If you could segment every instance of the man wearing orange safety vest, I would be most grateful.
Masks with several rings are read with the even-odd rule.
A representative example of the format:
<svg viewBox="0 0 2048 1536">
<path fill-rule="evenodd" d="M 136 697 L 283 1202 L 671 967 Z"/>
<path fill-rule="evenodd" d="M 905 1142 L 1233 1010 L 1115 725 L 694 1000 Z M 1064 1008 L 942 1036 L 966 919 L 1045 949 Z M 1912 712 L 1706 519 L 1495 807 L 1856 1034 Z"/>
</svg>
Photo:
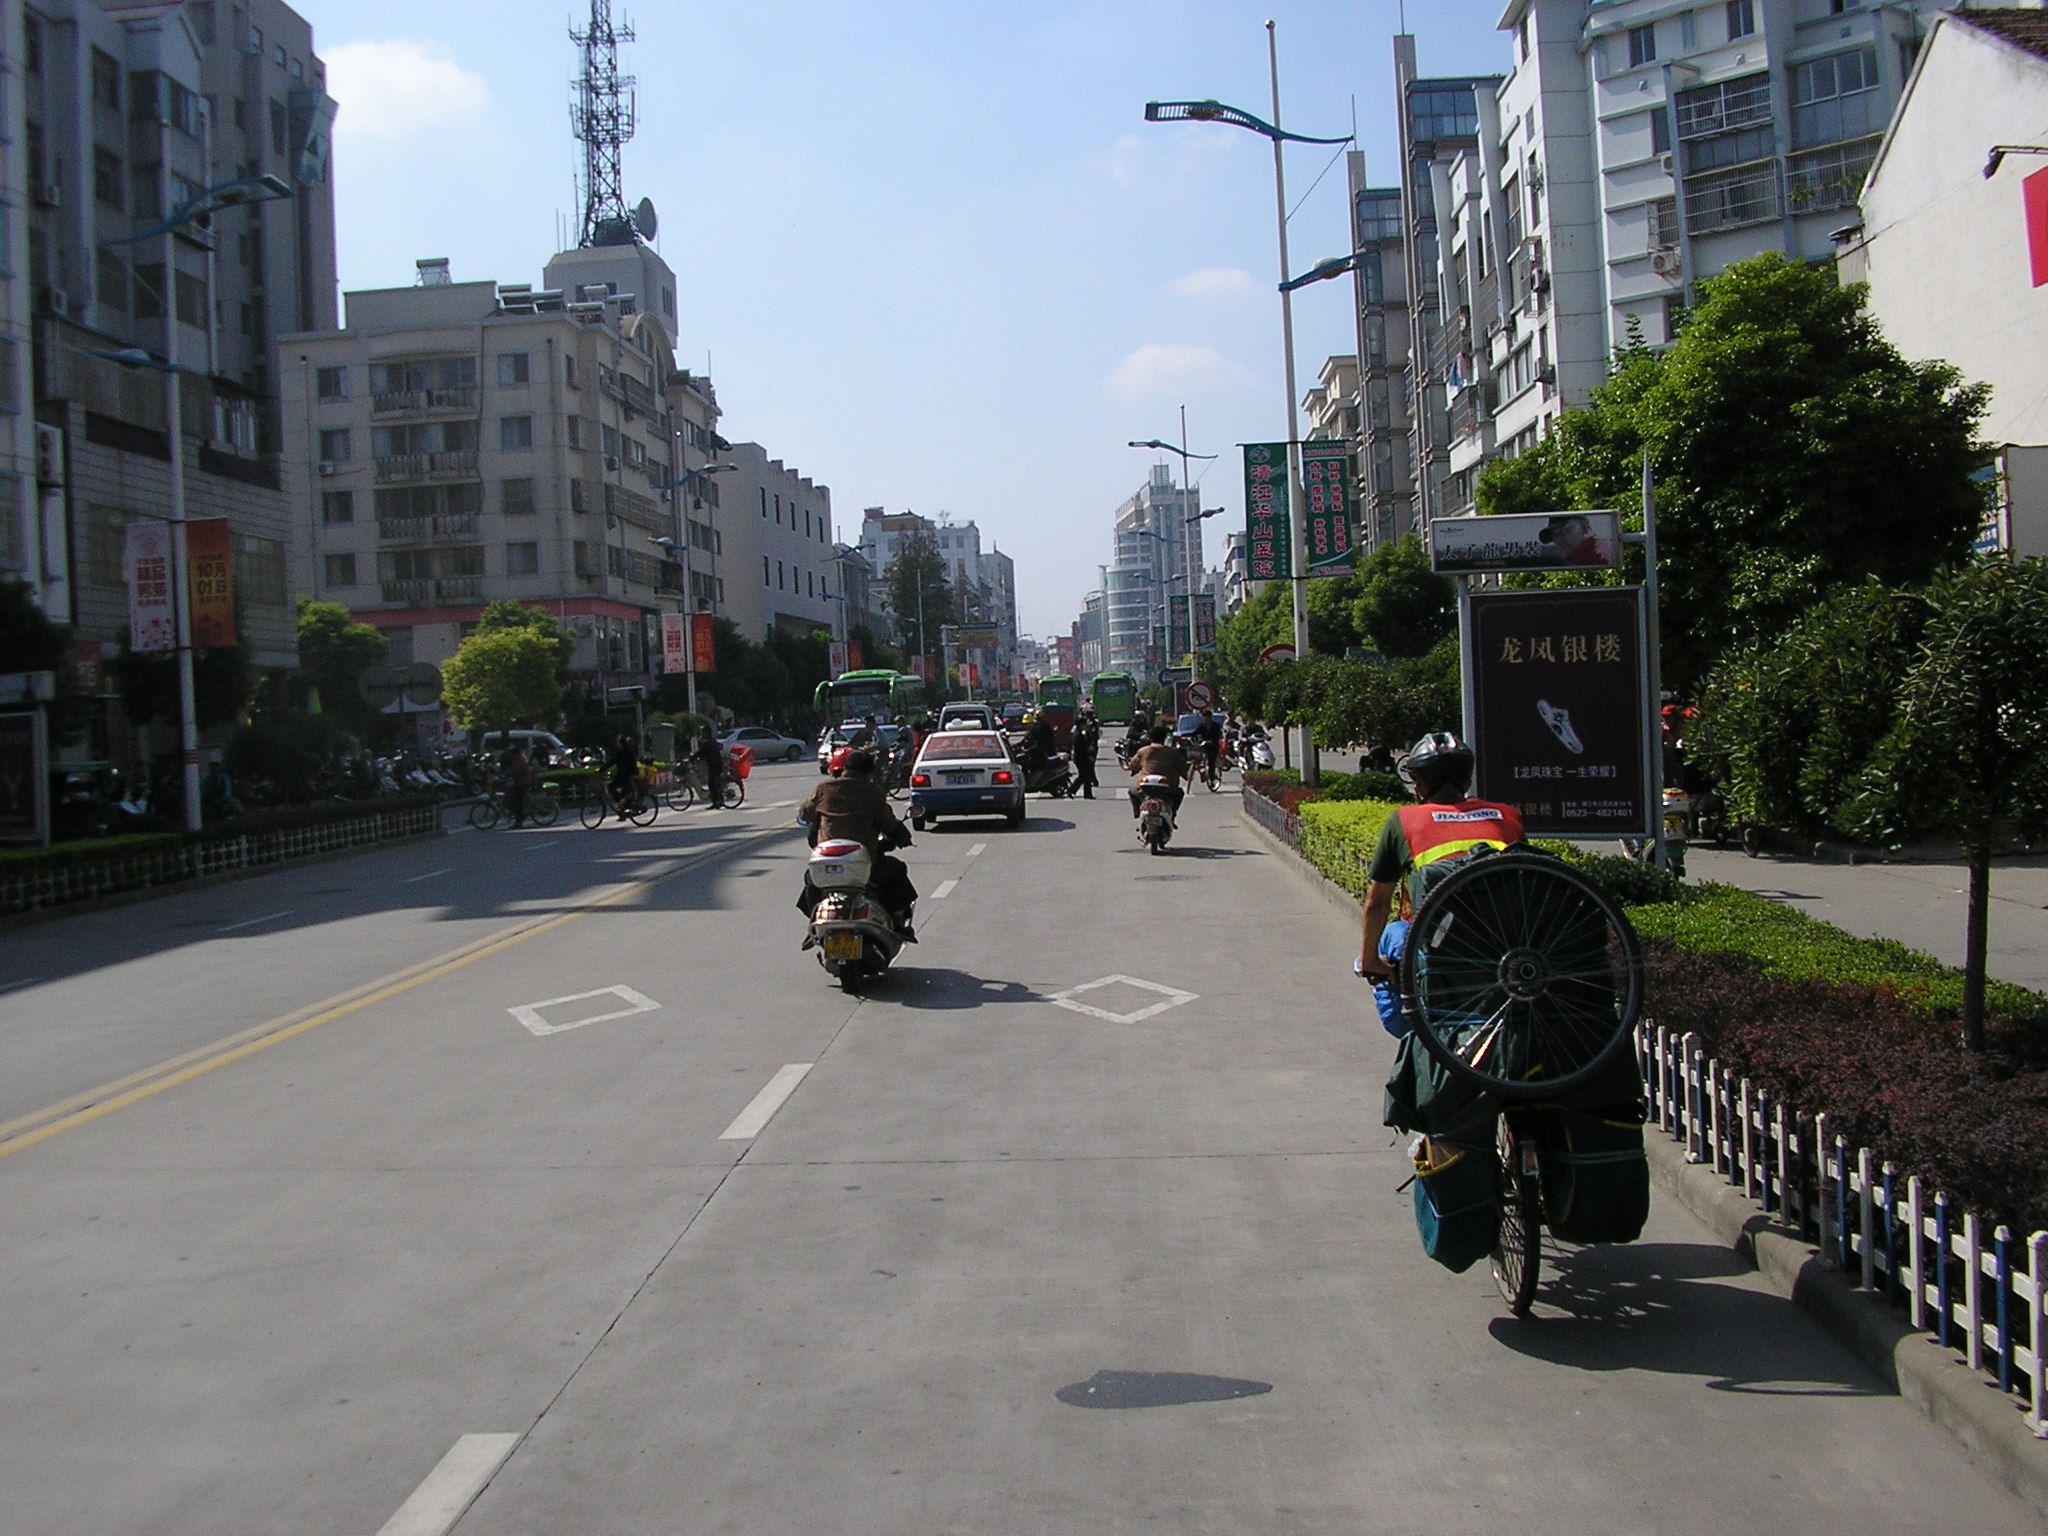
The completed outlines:
<svg viewBox="0 0 2048 1536">
<path fill-rule="evenodd" d="M 1401 767 L 1421 803 L 1401 807 L 1385 823 L 1367 869 L 1369 885 L 1364 908 L 1361 954 L 1354 971 L 1372 981 L 1394 976 L 1400 950 L 1383 956 L 1381 939 L 1391 915 L 1399 882 L 1408 879 L 1412 905 L 1420 907 L 1425 870 L 1442 861 L 1459 859 L 1482 847 L 1503 849 L 1526 840 L 1521 820 L 1515 807 L 1468 797 L 1475 759 L 1471 749 L 1447 732 L 1433 732 L 1417 742 Z"/>
</svg>

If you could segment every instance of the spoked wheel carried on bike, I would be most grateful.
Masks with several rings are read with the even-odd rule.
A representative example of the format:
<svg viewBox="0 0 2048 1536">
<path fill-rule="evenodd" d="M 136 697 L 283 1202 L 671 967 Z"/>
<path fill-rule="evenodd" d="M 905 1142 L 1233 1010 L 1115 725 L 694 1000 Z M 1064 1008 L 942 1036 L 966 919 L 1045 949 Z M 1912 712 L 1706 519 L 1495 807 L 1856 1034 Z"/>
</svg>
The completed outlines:
<svg viewBox="0 0 2048 1536">
<path fill-rule="evenodd" d="M 1539 1182 L 1530 1147 L 1518 1133 L 1508 1115 L 1498 1119 L 1497 1146 L 1501 1163 L 1500 1209 L 1496 1245 L 1491 1258 L 1491 1271 L 1497 1288 L 1514 1316 L 1526 1316 L 1533 1303 L 1539 1277 L 1541 1250 L 1541 1206 Z"/>
<path fill-rule="evenodd" d="M 1403 993 L 1421 1046 L 1450 1073 L 1507 1102 L 1547 1099 L 1591 1080 L 1625 1048 L 1641 1008 L 1642 970 L 1636 936 L 1620 909 L 1594 886 L 1555 857 L 1530 851 L 1472 855 L 1426 897 L 1411 927 L 1403 963 Z"/>
</svg>

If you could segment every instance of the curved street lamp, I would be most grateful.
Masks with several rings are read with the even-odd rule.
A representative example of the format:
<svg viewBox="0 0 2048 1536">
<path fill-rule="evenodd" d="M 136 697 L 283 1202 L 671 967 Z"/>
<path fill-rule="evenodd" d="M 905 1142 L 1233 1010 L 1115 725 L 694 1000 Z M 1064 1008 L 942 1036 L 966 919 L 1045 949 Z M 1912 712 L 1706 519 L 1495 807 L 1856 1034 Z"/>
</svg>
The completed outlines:
<svg viewBox="0 0 2048 1536">
<path fill-rule="evenodd" d="M 1266 21 L 1273 121 L 1269 123 L 1249 113 L 1214 100 L 1146 103 L 1145 119 L 1150 122 L 1175 121 L 1217 122 L 1244 128 L 1268 138 L 1273 147 L 1288 437 L 1289 485 L 1289 534 L 1294 637 L 1298 653 L 1308 654 L 1305 527 L 1299 448 L 1298 405 L 1290 288 L 1283 145 L 1288 142 L 1328 145 L 1349 143 L 1352 137 L 1325 138 L 1288 132 L 1279 126 L 1281 115 L 1275 24 Z M 1319 761 L 1312 734 L 1304 730 L 1302 784 L 1313 787 L 1319 783 Z"/>
</svg>

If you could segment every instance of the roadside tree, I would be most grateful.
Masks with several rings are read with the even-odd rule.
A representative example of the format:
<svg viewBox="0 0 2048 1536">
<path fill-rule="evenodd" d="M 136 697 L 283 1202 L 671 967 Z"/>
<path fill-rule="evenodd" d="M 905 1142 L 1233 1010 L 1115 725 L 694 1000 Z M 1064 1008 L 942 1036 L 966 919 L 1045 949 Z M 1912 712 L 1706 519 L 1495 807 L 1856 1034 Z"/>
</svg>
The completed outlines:
<svg viewBox="0 0 2048 1536">
<path fill-rule="evenodd" d="M 443 667 L 443 702 L 457 728 L 470 733 L 517 728 L 530 722 L 552 720 L 561 704 L 562 688 L 558 669 L 560 650 L 555 641 L 535 627 L 520 625 L 472 632 Z"/>
<path fill-rule="evenodd" d="M 297 632 L 301 674 L 293 690 L 294 702 L 307 711 L 317 697 L 319 711 L 359 734 L 365 734 L 376 717 L 374 709 L 360 697 L 359 682 L 365 670 L 384 661 L 390 648 L 387 638 L 375 627 L 356 621 L 344 605 L 300 597 L 297 606 Z"/>
</svg>

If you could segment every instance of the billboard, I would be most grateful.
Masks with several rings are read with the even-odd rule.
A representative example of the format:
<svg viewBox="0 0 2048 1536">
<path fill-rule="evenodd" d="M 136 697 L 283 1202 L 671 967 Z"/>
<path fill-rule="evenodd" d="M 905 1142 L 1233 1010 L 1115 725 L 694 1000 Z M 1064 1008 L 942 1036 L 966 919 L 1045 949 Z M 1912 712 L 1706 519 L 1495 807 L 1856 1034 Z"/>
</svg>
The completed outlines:
<svg viewBox="0 0 2048 1536">
<path fill-rule="evenodd" d="M 1291 571 L 1291 534 L 1289 517 L 1287 447 L 1285 443 L 1245 444 L 1243 450 L 1247 525 L 1246 544 L 1248 579 L 1257 582 L 1289 578 Z"/>
<path fill-rule="evenodd" d="M 1351 526 L 1351 449 L 1342 441 L 1303 443 L 1301 450 L 1304 497 L 1307 573 L 1310 577 L 1351 575 L 1356 565 Z"/>
<path fill-rule="evenodd" d="M 994 651 L 999 643 L 997 626 L 992 625 L 952 626 L 951 633 L 954 646 L 966 651 Z"/>
<path fill-rule="evenodd" d="M 1614 568 L 1619 565 L 1621 545 L 1620 518 L 1613 510 L 1598 510 L 1435 519 L 1430 525 L 1432 567 L 1441 574 L 1528 572 Z"/>
<path fill-rule="evenodd" d="M 661 671 L 665 674 L 682 673 L 688 671 L 687 646 L 687 630 L 688 620 L 686 615 L 665 613 L 661 617 Z"/>
<path fill-rule="evenodd" d="M 1517 807 L 1529 834 L 1592 837 L 1649 836 L 1653 829 L 1649 784 L 1647 683 L 1642 588 L 1591 587 L 1567 590 L 1469 594 L 1465 643 L 1476 761 L 1475 794 Z"/>
<path fill-rule="evenodd" d="M 229 522 L 224 518 L 189 520 L 185 525 L 187 575 L 191 620 L 191 643 L 197 650 L 230 647 L 236 643 L 236 633 L 232 559 Z"/>
<path fill-rule="evenodd" d="M 129 600 L 129 650 L 135 653 L 169 651 L 176 649 L 176 626 L 172 598 L 170 526 L 158 521 L 137 521 L 126 526 L 124 558 Z"/>
</svg>

